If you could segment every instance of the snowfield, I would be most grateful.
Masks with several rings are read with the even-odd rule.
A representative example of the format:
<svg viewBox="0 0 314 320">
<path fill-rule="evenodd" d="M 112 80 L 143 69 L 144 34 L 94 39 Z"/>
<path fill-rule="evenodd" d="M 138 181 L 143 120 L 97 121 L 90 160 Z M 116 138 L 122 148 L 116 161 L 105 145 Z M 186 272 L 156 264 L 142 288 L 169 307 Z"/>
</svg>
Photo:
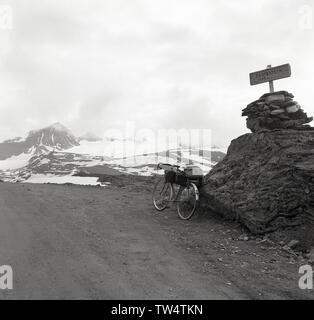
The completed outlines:
<svg viewBox="0 0 314 320">
<path fill-rule="evenodd" d="M 98 177 L 84 177 L 67 175 L 63 176 L 59 176 L 51 174 L 33 174 L 30 178 L 25 181 L 25 183 L 47 183 L 62 184 L 69 183 L 81 185 L 89 185 L 93 186 L 100 185 L 104 186 L 109 184 L 108 183 L 102 184 L 98 181 L 97 183 Z"/>
<path fill-rule="evenodd" d="M 199 166 L 206 175 L 217 162 L 211 161 L 210 157 L 202 155 L 202 154 L 198 149 L 180 148 L 173 146 L 173 148 L 167 149 L 166 146 L 159 146 L 159 148 L 146 142 L 137 142 L 125 140 L 109 141 L 102 140 L 102 141 L 91 142 L 84 140 L 82 140 L 80 145 L 64 151 L 66 153 L 74 153 L 77 155 L 86 156 L 86 155 L 103 157 L 103 161 L 99 162 L 99 160 L 93 161 L 90 164 L 86 163 L 87 167 L 106 164 L 123 173 L 144 175 L 147 176 L 158 173 L 154 167 L 158 163 L 163 163 L 178 164 L 184 166 L 192 163 Z M 221 149 L 218 148 L 204 147 L 202 152 L 220 152 L 225 153 L 225 148 Z M 79 156 L 74 159 L 80 160 Z"/>
<path fill-rule="evenodd" d="M 28 165 L 30 158 L 31 160 L 32 154 L 30 153 L 23 153 L 17 156 L 13 156 L 7 159 L 3 160 L 0 161 L 0 170 L 13 170 L 21 168 L 26 166 L 27 165 Z"/>
</svg>

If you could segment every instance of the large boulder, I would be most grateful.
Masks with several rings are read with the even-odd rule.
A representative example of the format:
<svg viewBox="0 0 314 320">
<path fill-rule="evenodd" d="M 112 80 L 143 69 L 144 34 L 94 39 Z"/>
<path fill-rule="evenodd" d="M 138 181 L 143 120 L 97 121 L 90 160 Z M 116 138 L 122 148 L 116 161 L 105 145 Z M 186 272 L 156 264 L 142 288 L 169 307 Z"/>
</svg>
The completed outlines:
<svg viewBox="0 0 314 320">
<path fill-rule="evenodd" d="M 205 178 L 205 184 L 202 190 L 203 206 L 226 217 L 239 220 L 252 232 L 256 234 L 262 234 L 289 226 L 303 226 L 314 225 L 314 128 L 308 127 L 302 127 L 294 129 L 259 130 L 258 132 L 245 134 L 232 141 L 225 158 L 214 167 Z"/>
</svg>

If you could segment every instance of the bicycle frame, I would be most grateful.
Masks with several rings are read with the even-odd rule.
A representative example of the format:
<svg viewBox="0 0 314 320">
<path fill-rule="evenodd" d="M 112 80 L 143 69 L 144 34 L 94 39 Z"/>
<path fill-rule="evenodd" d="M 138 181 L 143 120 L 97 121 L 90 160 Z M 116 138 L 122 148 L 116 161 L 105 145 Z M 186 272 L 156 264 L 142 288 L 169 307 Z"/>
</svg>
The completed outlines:
<svg viewBox="0 0 314 320">
<path fill-rule="evenodd" d="M 170 196 L 171 194 L 170 200 L 166 200 L 166 202 L 177 202 L 180 200 L 177 200 L 180 193 L 181 192 L 186 188 L 187 188 L 188 192 L 189 192 L 191 185 L 193 188 L 195 193 L 196 199 L 197 200 L 199 200 L 199 190 L 198 188 L 192 180 L 188 177 L 187 178 L 187 182 L 186 186 L 182 186 L 178 184 L 175 183 L 165 182 L 163 187 L 160 193 L 163 193 L 164 189 L 167 185 L 170 185 L 171 190 L 170 191 Z M 160 163 L 157 166 L 157 171 L 158 169 L 162 169 L 166 172 L 165 173 L 168 171 L 173 171 L 177 173 L 185 173 L 184 171 L 180 169 L 180 166 Z M 175 192 L 173 184 L 180 186 L 177 192 Z M 175 195 L 175 197 L 172 196 Z"/>
<path fill-rule="evenodd" d="M 166 186 L 170 186 L 170 196 L 171 194 L 170 200 L 166 200 L 164 201 L 168 203 L 175 202 L 179 202 L 178 197 L 183 190 L 187 188 L 188 191 L 188 193 L 191 186 L 193 187 L 196 195 L 196 200 L 199 200 L 199 191 L 197 187 L 193 183 L 188 180 L 187 185 L 186 187 L 185 187 L 175 184 L 180 187 L 179 188 L 177 192 L 176 192 L 174 188 L 174 184 L 167 182 L 165 182 L 163 187 L 160 193 L 162 194 L 164 191 Z M 173 196 L 174 195 L 176 196 Z"/>
</svg>

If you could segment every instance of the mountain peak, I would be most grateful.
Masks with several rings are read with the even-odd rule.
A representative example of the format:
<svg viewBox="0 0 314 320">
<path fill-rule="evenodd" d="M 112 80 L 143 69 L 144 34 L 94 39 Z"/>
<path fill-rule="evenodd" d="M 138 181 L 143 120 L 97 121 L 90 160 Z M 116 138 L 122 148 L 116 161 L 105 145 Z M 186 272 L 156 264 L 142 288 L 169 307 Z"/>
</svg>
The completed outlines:
<svg viewBox="0 0 314 320">
<path fill-rule="evenodd" d="M 63 150 L 71 148 L 80 144 L 70 130 L 60 123 L 56 122 L 50 126 L 36 130 L 30 131 L 25 139 L 21 138 L 17 138 L 5 141 L 0 144 L 0 160 L 6 159 L 14 155 L 15 156 L 24 153 L 31 154 L 29 153 L 36 154 L 48 151 L 57 150 Z"/>
<path fill-rule="evenodd" d="M 44 146 L 49 147 L 56 148 L 60 150 L 63 149 L 67 149 L 79 145 L 75 137 L 70 130 L 60 123 L 57 122 L 49 126 L 38 130 L 30 131 L 27 140 L 32 146 Z"/>
<path fill-rule="evenodd" d="M 48 128 L 54 129 L 54 130 L 58 131 L 62 131 L 69 132 L 69 128 L 68 130 L 64 125 L 59 122 L 57 122 L 47 127 Z"/>
</svg>

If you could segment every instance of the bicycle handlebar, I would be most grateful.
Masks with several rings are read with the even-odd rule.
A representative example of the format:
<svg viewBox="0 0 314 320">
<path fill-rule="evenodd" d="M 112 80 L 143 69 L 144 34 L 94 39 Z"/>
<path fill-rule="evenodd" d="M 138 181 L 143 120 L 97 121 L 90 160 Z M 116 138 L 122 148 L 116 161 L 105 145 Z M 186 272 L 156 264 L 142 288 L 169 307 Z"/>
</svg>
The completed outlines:
<svg viewBox="0 0 314 320">
<path fill-rule="evenodd" d="M 178 165 L 174 165 L 166 163 L 159 163 L 158 162 L 157 169 L 172 170 L 172 168 L 177 168 L 177 169 L 181 167 Z"/>
</svg>

